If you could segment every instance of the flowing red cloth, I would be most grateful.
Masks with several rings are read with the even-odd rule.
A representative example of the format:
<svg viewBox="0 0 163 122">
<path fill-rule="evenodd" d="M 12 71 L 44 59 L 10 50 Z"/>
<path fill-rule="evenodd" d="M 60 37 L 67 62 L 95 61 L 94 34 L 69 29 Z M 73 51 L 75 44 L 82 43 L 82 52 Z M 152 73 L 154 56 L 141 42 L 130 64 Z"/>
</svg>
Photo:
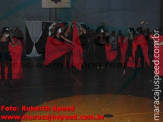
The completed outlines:
<svg viewBox="0 0 163 122">
<path fill-rule="evenodd" d="M 24 78 L 24 76 L 23 72 L 21 59 L 22 57 L 22 46 L 23 48 L 22 44 L 18 39 L 14 38 L 13 38 L 15 42 L 15 43 L 12 44 L 14 45 L 19 41 L 20 44 L 16 46 L 12 47 L 13 46 L 9 45 L 9 50 L 12 60 L 11 64 L 12 68 L 12 79 L 19 79 Z M 8 69 L 6 64 L 5 69 L 5 78 L 7 81 L 8 77 L 7 79 Z"/>
<path fill-rule="evenodd" d="M 72 51 L 72 55 L 70 59 L 70 67 L 73 66 L 79 70 L 81 71 L 82 70 L 83 60 L 83 51 L 80 41 L 77 27 L 76 22 L 75 20 L 74 22 L 73 25 L 74 23 L 73 30 L 73 42 L 75 46 Z"/>
<path fill-rule="evenodd" d="M 121 58 L 120 62 L 122 65 L 123 67 L 124 65 L 126 55 L 126 53 L 128 46 L 128 40 L 124 42 L 122 41 L 126 40 L 127 37 L 122 37 L 118 39 L 118 42 L 120 46 Z"/>
<path fill-rule="evenodd" d="M 47 65 L 51 63 L 53 61 L 57 59 L 73 49 L 73 45 L 66 42 L 62 42 L 54 38 L 49 36 L 47 39 L 47 42 L 45 48 L 45 59 L 44 64 Z"/>
<path fill-rule="evenodd" d="M 21 59 L 22 57 L 22 48 L 23 48 L 22 44 L 18 39 L 14 38 L 13 38 L 16 43 L 15 44 L 19 41 L 20 44 L 16 46 L 13 47 L 9 45 L 9 49 L 12 60 L 12 79 L 19 79 L 24 78 L 24 76 L 23 72 Z"/>
<path fill-rule="evenodd" d="M 135 53 L 137 49 L 137 46 L 140 45 L 142 49 L 144 57 L 144 61 L 149 65 L 147 66 L 150 66 L 150 62 L 148 54 L 148 44 L 146 39 L 144 35 L 141 34 L 141 35 L 135 37 L 135 39 L 133 41 L 133 51 L 132 52 L 134 60 L 135 60 Z M 135 68 L 135 63 L 134 66 Z"/>
<path fill-rule="evenodd" d="M 117 50 L 114 50 L 116 51 L 112 50 L 112 48 L 110 44 L 106 44 L 105 46 L 105 50 L 106 56 L 107 61 L 111 61 L 111 62 L 115 60 L 117 56 L 118 53 Z"/>
</svg>

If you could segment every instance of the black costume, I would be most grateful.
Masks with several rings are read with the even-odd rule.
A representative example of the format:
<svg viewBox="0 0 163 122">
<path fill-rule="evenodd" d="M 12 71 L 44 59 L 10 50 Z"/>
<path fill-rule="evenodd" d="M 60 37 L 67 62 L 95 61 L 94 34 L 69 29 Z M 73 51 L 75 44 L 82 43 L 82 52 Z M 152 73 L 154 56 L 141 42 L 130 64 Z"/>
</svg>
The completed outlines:
<svg viewBox="0 0 163 122">
<path fill-rule="evenodd" d="M 97 62 L 96 63 L 100 64 L 100 67 L 103 66 L 103 68 L 106 62 L 106 58 L 105 49 L 105 43 L 102 43 L 100 39 L 100 37 L 98 37 L 96 41 L 95 39 L 96 47 L 96 52 L 95 50 L 97 57 Z M 104 41 L 105 41 L 105 40 L 104 39 Z"/>
<path fill-rule="evenodd" d="M 11 62 L 12 60 L 10 55 L 8 45 L 9 47 L 9 42 L 2 42 L 0 39 L 0 57 L 1 71 L 1 76 L 3 81 L 5 78 L 5 65 L 7 65 L 8 69 L 8 79 L 10 79 L 11 81 L 12 77 L 12 73 Z"/>
<path fill-rule="evenodd" d="M 130 59 L 128 58 L 132 56 L 132 44 L 133 40 L 129 39 L 128 41 L 128 45 L 125 56 L 124 68 L 126 68 L 128 60 Z"/>
</svg>

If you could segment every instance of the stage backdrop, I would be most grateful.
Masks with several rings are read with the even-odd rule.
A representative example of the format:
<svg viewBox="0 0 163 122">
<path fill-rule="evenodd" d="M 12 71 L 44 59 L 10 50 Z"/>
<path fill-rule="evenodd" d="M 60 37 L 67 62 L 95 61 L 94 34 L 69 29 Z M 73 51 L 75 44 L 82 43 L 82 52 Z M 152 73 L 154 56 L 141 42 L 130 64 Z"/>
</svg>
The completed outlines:
<svg viewBox="0 0 163 122">
<path fill-rule="evenodd" d="M 26 48 L 27 56 L 32 57 L 36 57 L 41 55 L 39 54 L 44 54 L 45 46 L 47 38 L 49 32 L 49 28 L 52 23 L 53 22 L 49 22 L 35 21 L 27 21 L 25 22 L 26 24 Z"/>
</svg>

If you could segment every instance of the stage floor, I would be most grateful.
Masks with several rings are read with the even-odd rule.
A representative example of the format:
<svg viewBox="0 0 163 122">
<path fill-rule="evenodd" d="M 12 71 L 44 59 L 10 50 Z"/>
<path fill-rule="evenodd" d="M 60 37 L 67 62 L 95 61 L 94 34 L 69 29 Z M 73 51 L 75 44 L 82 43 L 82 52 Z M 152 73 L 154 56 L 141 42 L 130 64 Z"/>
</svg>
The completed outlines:
<svg viewBox="0 0 163 122">
<path fill-rule="evenodd" d="M 153 108 L 153 100 L 151 99 L 126 95 L 113 95 L 107 94 L 99 95 L 101 94 L 97 94 L 95 95 L 76 95 L 78 96 L 60 98 L 58 99 L 45 102 L 36 107 L 39 107 L 46 106 L 50 107 L 50 111 L 42 112 L 37 112 L 31 111 L 26 113 L 25 115 L 50 115 L 48 114 L 55 115 L 64 115 L 62 116 L 70 115 L 74 116 L 76 115 L 78 120 L 75 121 L 77 122 L 81 122 L 85 121 L 90 122 L 97 122 L 95 121 L 102 122 L 150 122 L 154 121 L 153 116 L 154 115 Z M 59 108 L 56 112 L 54 108 L 55 106 L 58 107 L 67 106 L 69 107 L 74 106 L 74 111 L 58 111 L 60 110 Z M 60 117 L 60 119 L 58 120 L 54 120 L 52 121 L 58 122 L 62 121 L 63 122 L 70 122 L 73 120 L 61 120 L 64 119 Z M 25 120 L 21 122 L 40 122 L 42 121 L 36 120 Z M 160 116 L 160 122 L 163 121 L 163 113 L 161 113 Z M 105 115 L 113 115 L 113 117 L 105 117 Z M 161 102 L 161 108 L 163 107 Z"/>
<path fill-rule="evenodd" d="M 100 121 L 113 122 L 153 122 L 153 94 L 152 90 L 154 86 L 153 79 L 153 69 L 150 67 L 145 68 L 143 73 L 138 71 L 135 77 L 133 73 L 132 69 L 128 69 L 125 77 L 122 76 L 122 68 L 117 65 L 111 65 L 106 68 L 102 69 L 98 69 L 94 66 L 88 67 L 84 67 L 82 72 L 78 71 L 72 67 L 71 71 L 65 69 L 63 65 L 59 64 L 58 67 L 56 64 L 51 66 L 47 67 L 43 65 L 43 60 L 38 58 L 34 59 L 30 58 L 32 59 L 24 60 L 23 63 L 24 79 L 14 80 L 14 85 L 9 87 L 7 86 L 0 86 L 0 104 L 7 106 L 17 106 L 21 107 L 22 105 L 29 106 L 51 105 L 59 103 L 60 106 L 69 105 L 75 105 L 76 109 L 76 114 L 82 114 L 86 115 L 90 113 L 94 114 L 98 113 L 102 115 L 105 114 L 111 114 L 115 117 L 109 118 L 104 117 L 104 120 Z M 2 115 L 11 115 L 15 114 L 17 115 L 30 114 L 30 111 L 27 113 L 23 111 L 11 112 L 0 111 Z M 163 114 L 160 112 L 160 120 L 161 118 Z M 162 103 L 160 106 L 162 112 Z M 163 99 L 161 96 L 161 102 Z M 81 122 L 78 119 L 77 122 Z M 92 122 L 94 120 L 88 120 Z"/>
</svg>

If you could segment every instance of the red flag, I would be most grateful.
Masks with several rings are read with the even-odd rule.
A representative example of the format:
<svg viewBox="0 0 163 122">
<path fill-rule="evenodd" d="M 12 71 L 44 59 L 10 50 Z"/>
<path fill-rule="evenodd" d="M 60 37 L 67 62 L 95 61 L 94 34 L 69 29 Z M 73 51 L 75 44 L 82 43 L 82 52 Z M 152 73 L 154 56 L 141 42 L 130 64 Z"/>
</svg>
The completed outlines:
<svg viewBox="0 0 163 122">
<path fill-rule="evenodd" d="M 45 59 L 44 64 L 47 65 L 49 64 L 54 60 L 60 57 L 73 49 L 73 45 L 70 44 L 66 42 L 62 42 L 54 38 L 49 36 L 47 39 L 47 41 L 45 49 Z"/>
<path fill-rule="evenodd" d="M 106 44 L 105 47 L 106 58 L 108 61 L 112 61 L 116 59 L 118 52 L 113 50 L 112 49 L 110 44 Z"/>
<path fill-rule="evenodd" d="M 82 70 L 83 60 L 83 51 L 80 41 L 78 32 L 76 24 L 76 21 L 74 21 L 73 32 L 73 42 L 75 46 L 73 49 L 72 53 L 72 57 L 70 61 L 71 62 L 73 63 L 71 65 L 70 63 L 70 67 L 72 65 L 76 68 L 81 71 Z"/>
</svg>

